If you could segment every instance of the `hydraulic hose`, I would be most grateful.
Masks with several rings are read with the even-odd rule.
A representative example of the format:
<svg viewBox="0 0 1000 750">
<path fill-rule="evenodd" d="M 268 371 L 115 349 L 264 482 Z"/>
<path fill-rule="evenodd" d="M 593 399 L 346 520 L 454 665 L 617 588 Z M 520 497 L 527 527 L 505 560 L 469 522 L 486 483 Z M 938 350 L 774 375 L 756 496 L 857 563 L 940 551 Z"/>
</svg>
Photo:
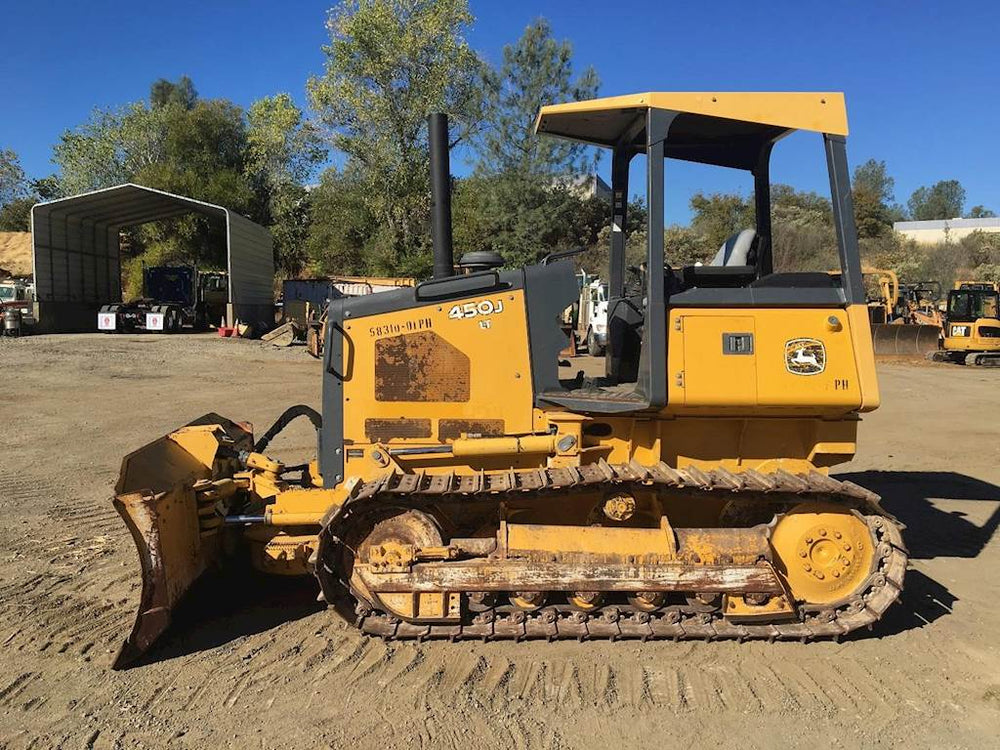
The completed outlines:
<svg viewBox="0 0 1000 750">
<path fill-rule="evenodd" d="M 320 430 L 322 426 L 322 417 L 316 410 L 309 406 L 300 404 L 287 408 L 269 429 L 259 438 L 254 447 L 254 452 L 263 453 L 270 441 L 295 419 L 301 416 L 307 416 L 316 430 Z"/>
</svg>

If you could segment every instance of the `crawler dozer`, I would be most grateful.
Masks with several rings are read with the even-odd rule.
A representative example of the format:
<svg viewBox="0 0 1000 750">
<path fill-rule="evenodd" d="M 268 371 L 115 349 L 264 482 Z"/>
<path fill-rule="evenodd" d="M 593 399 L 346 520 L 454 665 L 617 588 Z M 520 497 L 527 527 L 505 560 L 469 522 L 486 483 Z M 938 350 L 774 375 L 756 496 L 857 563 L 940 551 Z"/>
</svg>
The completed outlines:
<svg viewBox="0 0 1000 750">
<path fill-rule="evenodd" d="M 923 356 L 938 349 L 942 329 L 940 321 L 935 319 L 924 303 L 929 287 L 920 286 L 911 299 L 910 289 L 900 284 L 897 274 L 893 270 L 862 268 L 862 278 L 865 289 L 875 351 L 877 355 Z"/>
<path fill-rule="evenodd" d="M 452 276 L 446 122 L 430 117 L 435 277 L 410 288 L 330 302 L 322 368 L 322 412 L 294 406 L 256 441 L 250 426 L 211 413 L 125 457 L 114 500 L 138 547 L 144 580 L 136 625 L 114 663 L 120 668 L 138 658 L 167 627 L 175 607 L 198 576 L 219 566 L 251 565 L 275 575 L 316 576 L 319 598 L 362 632 L 391 639 L 832 639 L 875 623 L 900 595 L 907 561 L 900 525 L 882 509 L 874 492 L 829 475 L 829 468 L 853 457 L 860 416 L 880 404 L 853 214 L 845 140 L 848 125 L 842 93 L 648 93 L 543 107 L 534 126 L 539 134 L 601 146 L 611 151 L 612 177 L 608 340 L 601 377 L 561 370 L 559 353 L 567 344 L 559 316 L 578 294 L 572 250 L 551 255 L 535 266 Z M 768 165 L 772 148 L 794 130 L 815 131 L 828 165 L 841 274 L 795 273 L 772 268 Z M 725 243 L 712 265 L 672 268 L 663 254 L 664 183 L 677 159 L 743 170 L 755 178 L 756 223 Z M 626 272 L 624 231 L 630 164 L 643 155 L 648 202 L 645 268 Z M 299 415 L 312 420 L 318 435 L 318 456 L 307 465 L 287 466 L 266 452 L 271 437 Z"/>
<path fill-rule="evenodd" d="M 939 335 L 943 328 L 944 318 L 943 314 L 942 289 L 940 282 L 934 281 L 921 281 L 900 286 L 900 295 L 903 306 L 904 315 L 903 322 L 913 325 L 931 326 L 938 329 Z"/>
</svg>

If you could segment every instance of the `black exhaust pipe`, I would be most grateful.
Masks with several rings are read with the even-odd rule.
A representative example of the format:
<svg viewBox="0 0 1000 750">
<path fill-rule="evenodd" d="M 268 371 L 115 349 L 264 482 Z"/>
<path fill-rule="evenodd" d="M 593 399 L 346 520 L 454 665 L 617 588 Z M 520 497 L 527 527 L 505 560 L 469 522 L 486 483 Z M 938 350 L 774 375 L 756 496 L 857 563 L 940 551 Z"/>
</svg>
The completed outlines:
<svg viewBox="0 0 1000 750">
<path fill-rule="evenodd" d="M 454 276 L 453 244 L 451 214 L 451 193 L 449 152 L 448 116 L 443 113 L 431 113 L 428 118 L 432 212 L 431 222 L 433 247 L 433 278 L 442 278 Z"/>
</svg>

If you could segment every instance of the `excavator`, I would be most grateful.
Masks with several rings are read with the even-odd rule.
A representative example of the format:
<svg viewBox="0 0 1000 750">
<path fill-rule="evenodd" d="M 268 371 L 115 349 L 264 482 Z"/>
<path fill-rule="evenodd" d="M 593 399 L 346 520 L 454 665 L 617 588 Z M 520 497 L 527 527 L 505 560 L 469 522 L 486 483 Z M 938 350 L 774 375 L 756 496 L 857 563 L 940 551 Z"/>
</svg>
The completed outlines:
<svg viewBox="0 0 1000 750">
<path fill-rule="evenodd" d="M 1000 367 L 1000 293 L 996 284 L 992 282 L 959 282 L 948 294 L 941 349 L 932 356 L 934 360 L 960 363 L 972 366 Z"/>
<path fill-rule="evenodd" d="M 861 415 L 878 407 L 880 398 L 852 206 L 844 96 L 839 93 L 669 93 L 653 92 L 544 106 L 533 125 L 537 134 L 606 148 L 611 166 L 607 349 L 602 376 L 566 373 L 559 360 L 567 341 L 559 316 L 578 294 L 572 250 L 550 254 L 533 266 L 453 275 L 446 116 L 429 116 L 434 277 L 410 288 L 330 301 L 322 367 L 322 410 L 293 405 L 259 438 L 247 424 L 209 413 L 124 457 L 113 500 L 139 550 L 143 591 L 135 623 L 113 664 L 120 669 L 137 661 L 168 627 L 175 609 L 199 577 L 220 567 L 315 578 L 319 600 L 363 633 L 387 639 L 831 640 L 876 623 L 901 594 L 908 559 L 900 526 L 870 490 L 830 475 L 830 469 L 854 456 Z M 795 130 L 816 133 L 816 155 L 827 163 L 841 274 L 805 273 L 772 267 L 769 163 L 772 151 Z M 673 267 L 664 254 L 664 186 L 679 159 L 747 173 L 754 179 L 755 223 L 727 240 L 710 265 Z M 644 169 L 647 203 L 645 263 L 629 273 L 625 257 L 629 180 L 635 161 Z M 300 416 L 317 429 L 317 456 L 307 464 L 287 465 L 266 450 L 275 435 Z"/>
</svg>

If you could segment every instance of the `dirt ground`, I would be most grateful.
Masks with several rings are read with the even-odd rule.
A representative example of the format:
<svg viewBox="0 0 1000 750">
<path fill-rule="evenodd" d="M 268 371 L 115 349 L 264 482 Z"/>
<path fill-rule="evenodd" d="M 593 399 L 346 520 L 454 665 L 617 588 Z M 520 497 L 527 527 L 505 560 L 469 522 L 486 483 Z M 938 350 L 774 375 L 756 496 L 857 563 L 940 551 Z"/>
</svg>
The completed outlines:
<svg viewBox="0 0 1000 750">
<path fill-rule="evenodd" d="M 108 500 L 123 454 L 210 410 L 266 428 L 288 404 L 319 404 L 320 369 L 302 350 L 268 350 L 255 343 L 207 336 L 121 336 L 79 335 L 0 341 L 0 748 L 269 747 L 381 749 L 387 747 L 535 748 L 690 746 L 780 747 L 1000 747 L 1000 544 L 994 535 L 1000 520 L 1000 372 L 893 362 L 879 366 L 884 407 L 864 419 L 859 457 L 834 472 L 883 494 L 885 506 L 909 526 L 905 536 L 913 559 L 902 600 L 874 631 L 838 644 L 758 643 L 383 643 L 354 633 L 314 602 L 311 587 L 278 586 L 256 579 L 199 595 L 147 662 L 126 672 L 110 672 L 109 662 L 129 627 L 139 595 L 138 565 L 131 541 Z M 270 451 L 290 460 L 311 454 L 314 441 L 307 424 L 275 440 Z"/>
</svg>

